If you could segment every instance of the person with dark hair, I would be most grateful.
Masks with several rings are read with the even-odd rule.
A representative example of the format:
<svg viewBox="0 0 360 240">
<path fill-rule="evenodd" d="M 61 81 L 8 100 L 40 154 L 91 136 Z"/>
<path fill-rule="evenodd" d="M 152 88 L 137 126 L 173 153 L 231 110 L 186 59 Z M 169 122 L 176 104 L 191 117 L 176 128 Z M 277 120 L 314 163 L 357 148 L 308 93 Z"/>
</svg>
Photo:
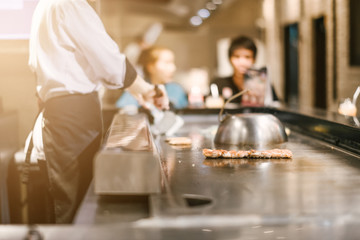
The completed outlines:
<svg viewBox="0 0 360 240">
<path fill-rule="evenodd" d="M 246 93 L 241 97 L 238 97 L 231 102 L 236 103 L 240 103 L 243 105 L 250 105 L 257 106 L 265 104 L 265 93 L 270 91 L 271 98 L 276 101 L 278 99 L 267 78 L 267 73 L 266 68 L 258 69 L 254 69 L 252 68 L 255 62 L 257 53 L 257 47 L 255 43 L 251 38 L 244 36 L 239 36 L 231 41 L 228 53 L 229 60 L 233 69 L 233 75 L 228 77 L 215 79 L 211 84 L 216 84 L 220 94 L 224 99 L 228 99 L 232 96 L 246 88 L 250 91 Z"/>
<path fill-rule="evenodd" d="M 238 49 L 244 49 L 248 50 L 252 52 L 252 57 L 254 61 L 255 61 L 257 53 L 257 48 L 254 41 L 251 39 L 245 36 L 241 36 L 237 38 L 236 38 L 232 41 L 228 51 L 228 55 L 229 59 L 233 56 L 235 51 Z"/>
</svg>

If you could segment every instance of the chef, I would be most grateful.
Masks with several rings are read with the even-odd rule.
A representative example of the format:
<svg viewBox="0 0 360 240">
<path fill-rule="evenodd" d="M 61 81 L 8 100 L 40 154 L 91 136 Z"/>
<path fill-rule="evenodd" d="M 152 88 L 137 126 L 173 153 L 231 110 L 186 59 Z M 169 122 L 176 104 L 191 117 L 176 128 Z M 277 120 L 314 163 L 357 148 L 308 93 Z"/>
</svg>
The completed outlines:
<svg viewBox="0 0 360 240">
<path fill-rule="evenodd" d="M 99 17 L 86 0 L 40 0 L 35 10 L 32 21 L 29 49 L 29 66 L 36 76 L 37 80 L 37 92 L 42 108 L 42 129 L 43 147 L 49 192 L 52 198 L 54 213 L 54 222 L 59 223 L 70 223 L 87 189 L 92 176 L 92 160 L 101 143 L 102 127 L 101 107 L 98 95 L 98 91 L 101 85 L 111 89 L 126 88 L 138 99 L 140 103 L 150 102 L 159 108 L 168 108 L 168 99 L 164 90 L 162 96 L 155 95 L 154 86 L 149 84 L 139 77 L 133 67 L 124 55 L 120 53 L 117 45 L 108 35 Z"/>
</svg>

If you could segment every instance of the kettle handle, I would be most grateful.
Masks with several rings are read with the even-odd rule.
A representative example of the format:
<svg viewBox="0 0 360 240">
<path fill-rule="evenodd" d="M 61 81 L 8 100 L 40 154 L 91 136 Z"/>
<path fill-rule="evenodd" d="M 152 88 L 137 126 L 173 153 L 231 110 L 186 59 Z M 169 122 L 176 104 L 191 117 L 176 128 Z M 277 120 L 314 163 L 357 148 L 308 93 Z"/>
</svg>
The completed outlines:
<svg viewBox="0 0 360 240">
<path fill-rule="evenodd" d="M 243 91 L 237 93 L 228 99 L 223 105 L 219 113 L 218 119 L 220 123 L 221 122 L 223 121 L 222 115 L 226 104 L 228 103 L 234 99 L 240 96 L 249 91 L 248 89 L 244 89 Z"/>
</svg>

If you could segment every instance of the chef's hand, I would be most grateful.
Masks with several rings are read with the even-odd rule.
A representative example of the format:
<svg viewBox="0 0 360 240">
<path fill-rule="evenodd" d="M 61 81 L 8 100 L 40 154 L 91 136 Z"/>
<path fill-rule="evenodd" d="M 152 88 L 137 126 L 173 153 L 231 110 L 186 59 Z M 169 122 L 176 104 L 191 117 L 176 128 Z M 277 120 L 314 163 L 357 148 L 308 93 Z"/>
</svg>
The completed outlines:
<svg viewBox="0 0 360 240">
<path fill-rule="evenodd" d="M 150 107 L 149 104 L 153 104 L 155 106 L 160 109 L 169 109 L 169 100 L 164 86 L 162 85 L 155 86 L 148 83 L 139 76 L 138 76 L 132 85 L 128 89 L 131 94 L 136 98 L 140 105 L 147 109 Z"/>
<path fill-rule="evenodd" d="M 164 85 L 155 85 L 153 90 L 149 92 L 148 98 L 147 102 L 153 103 L 158 109 L 164 109 L 168 110 L 169 108 L 169 101 L 167 93 L 165 88 Z"/>
</svg>

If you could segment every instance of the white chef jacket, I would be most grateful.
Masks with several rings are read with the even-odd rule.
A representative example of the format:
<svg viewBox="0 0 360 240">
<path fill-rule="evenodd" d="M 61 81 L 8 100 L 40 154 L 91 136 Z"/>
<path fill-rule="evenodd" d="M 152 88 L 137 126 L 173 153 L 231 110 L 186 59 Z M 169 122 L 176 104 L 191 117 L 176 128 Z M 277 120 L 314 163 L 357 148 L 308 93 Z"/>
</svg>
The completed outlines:
<svg viewBox="0 0 360 240">
<path fill-rule="evenodd" d="M 110 37 L 107 33 L 99 17 L 90 5 L 84 0 L 40 0 L 33 14 L 29 49 L 30 53 L 29 58 L 29 67 L 36 73 L 37 79 L 37 91 L 40 98 L 44 102 L 53 97 L 75 93 L 87 93 L 98 91 L 101 84 L 113 89 L 127 87 L 136 79 L 136 72 L 124 55 L 120 53 L 117 45 Z"/>
</svg>

